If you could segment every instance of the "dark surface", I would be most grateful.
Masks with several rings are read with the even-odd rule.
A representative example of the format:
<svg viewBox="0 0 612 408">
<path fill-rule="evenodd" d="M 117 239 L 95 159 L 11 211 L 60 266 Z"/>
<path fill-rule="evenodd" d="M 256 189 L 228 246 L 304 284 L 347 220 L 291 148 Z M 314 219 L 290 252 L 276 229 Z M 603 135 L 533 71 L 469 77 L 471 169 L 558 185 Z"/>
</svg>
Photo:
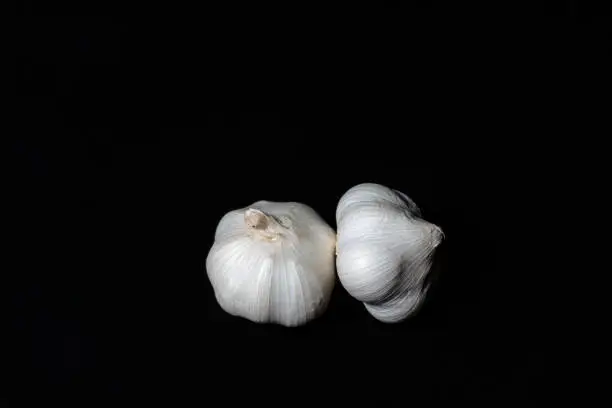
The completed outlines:
<svg viewBox="0 0 612 408">
<path fill-rule="evenodd" d="M 201 21 L 123 20 L 78 11 L 79 18 L 49 17 L 52 12 L 26 10 L 19 32 L 17 130 L 10 139 L 10 180 L 6 186 L 9 264 L 2 276 L 3 338 L 9 339 L 2 356 L 8 407 L 58 399 L 87 407 L 136 398 L 136 404 L 227 401 L 239 404 L 339 401 L 373 403 L 474 399 L 529 400 L 540 379 L 533 310 L 527 308 L 527 290 L 502 254 L 500 240 L 513 229 L 499 192 L 517 187 L 509 182 L 518 168 L 513 157 L 517 134 L 510 131 L 519 116 L 529 116 L 529 109 L 512 109 L 511 88 L 524 84 L 514 70 L 528 61 L 569 58 L 582 37 L 607 38 L 596 18 L 579 25 L 561 9 L 553 11 L 550 30 L 536 37 L 477 24 L 435 18 L 436 7 L 425 10 L 424 21 L 411 14 L 402 25 L 402 9 L 388 8 L 372 19 L 374 36 L 360 24 L 315 38 L 306 30 L 292 38 L 293 20 L 277 31 L 262 20 L 260 31 L 241 24 L 213 26 L 214 12 Z M 291 329 L 258 325 L 225 314 L 217 305 L 203 267 L 218 220 L 226 212 L 258 200 L 299 201 L 314 207 L 333 227 L 337 200 L 351 186 L 368 180 L 406 192 L 422 209 L 426 219 L 441 226 L 447 237 L 435 260 L 440 274 L 427 305 L 417 317 L 396 326 L 378 323 L 338 285 L 326 315 L 306 327 Z M 592 41 L 583 55 L 600 47 Z"/>
</svg>

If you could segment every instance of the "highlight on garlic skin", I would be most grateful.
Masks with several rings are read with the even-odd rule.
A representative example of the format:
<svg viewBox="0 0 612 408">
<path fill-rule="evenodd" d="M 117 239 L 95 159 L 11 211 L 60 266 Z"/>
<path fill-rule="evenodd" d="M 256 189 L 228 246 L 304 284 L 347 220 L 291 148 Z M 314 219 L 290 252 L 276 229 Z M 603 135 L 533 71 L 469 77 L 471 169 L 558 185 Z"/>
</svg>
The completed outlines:
<svg viewBox="0 0 612 408">
<path fill-rule="evenodd" d="M 428 289 L 425 277 L 429 274 L 435 249 L 443 240 L 443 232 L 439 227 L 422 219 L 418 206 L 405 194 L 378 184 L 364 183 L 351 188 L 341 197 L 336 211 L 337 229 L 337 254 L 336 265 L 340 282 L 350 295 L 363 303 L 368 312 L 379 321 L 390 323 L 400 322 L 417 312 L 422 304 Z"/>
<path fill-rule="evenodd" d="M 248 207 L 230 212 L 224 215 L 217 226 L 214 243 L 207 256 L 206 269 L 218 303 L 227 313 L 260 323 L 274 323 L 289 327 L 301 325 L 319 316 L 326 310 L 335 282 L 335 269 L 334 252 L 336 237 L 335 231 L 310 207 L 301 203 L 258 201 Z"/>
</svg>

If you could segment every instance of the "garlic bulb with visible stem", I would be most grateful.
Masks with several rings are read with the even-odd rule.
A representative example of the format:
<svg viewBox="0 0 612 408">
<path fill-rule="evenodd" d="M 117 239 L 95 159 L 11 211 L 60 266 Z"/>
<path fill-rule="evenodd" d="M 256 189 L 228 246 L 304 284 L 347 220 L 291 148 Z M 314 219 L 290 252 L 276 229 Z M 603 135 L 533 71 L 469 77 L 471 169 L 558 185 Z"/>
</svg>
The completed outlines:
<svg viewBox="0 0 612 408">
<path fill-rule="evenodd" d="M 390 323 L 399 322 L 416 313 L 422 303 L 429 287 L 426 278 L 430 271 L 433 253 L 443 238 L 443 232 L 439 227 L 422 219 L 418 206 L 405 194 L 378 184 L 364 183 L 350 189 L 341 197 L 336 211 L 337 227 L 337 270 L 340 282 L 350 295 L 363 303 L 368 312 L 379 321 Z"/>
<path fill-rule="evenodd" d="M 301 203 L 260 201 L 242 209 L 231 211 L 223 216 L 216 229 L 215 240 L 206 260 L 207 273 L 219 304 L 227 313 L 261 323 L 274 323 L 289 327 L 301 325 L 321 315 L 327 307 L 335 282 L 335 269 L 334 252 L 336 236 L 335 231 L 310 207 Z"/>
</svg>

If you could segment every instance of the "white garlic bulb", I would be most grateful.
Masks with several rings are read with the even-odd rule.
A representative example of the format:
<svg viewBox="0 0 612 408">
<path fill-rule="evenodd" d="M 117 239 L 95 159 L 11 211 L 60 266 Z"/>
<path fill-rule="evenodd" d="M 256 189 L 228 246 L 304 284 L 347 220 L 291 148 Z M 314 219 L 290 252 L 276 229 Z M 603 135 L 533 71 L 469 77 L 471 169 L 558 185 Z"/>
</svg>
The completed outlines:
<svg viewBox="0 0 612 408">
<path fill-rule="evenodd" d="M 430 270 L 434 251 L 443 238 L 442 230 L 437 226 L 422 219 L 420 210 L 414 202 L 404 194 L 381 185 L 370 183 L 365 183 L 353 187 L 341 197 L 336 211 L 337 227 L 337 255 L 336 264 L 340 282 L 351 296 L 364 303 L 365 307 L 371 315 L 380 321 L 388 323 L 399 322 L 414 314 L 422 303 L 428 287 L 425 279 Z"/>
<path fill-rule="evenodd" d="M 207 257 L 206 264 L 207 273 L 219 304 L 227 313 L 261 323 L 274 323 L 286 326 L 296 326 L 304 324 L 322 314 L 327 307 L 335 282 L 335 271 L 334 252 L 336 236 L 335 231 L 310 207 L 300 203 L 259 201 L 246 208 L 232 211 L 223 216 L 216 230 L 215 241 Z"/>
</svg>

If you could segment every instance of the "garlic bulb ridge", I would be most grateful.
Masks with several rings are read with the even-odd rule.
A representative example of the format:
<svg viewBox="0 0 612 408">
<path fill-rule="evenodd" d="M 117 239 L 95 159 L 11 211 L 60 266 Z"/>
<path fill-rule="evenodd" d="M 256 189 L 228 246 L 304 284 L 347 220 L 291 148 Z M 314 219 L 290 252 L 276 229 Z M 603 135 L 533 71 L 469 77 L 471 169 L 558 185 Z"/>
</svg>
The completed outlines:
<svg viewBox="0 0 612 408">
<path fill-rule="evenodd" d="M 399 322 L 414 314 L 422 303 L 428 288 L 425 279 L 430 270 L 434 251 L 443 238 L 442 230 L 437 226 L 422 219 L 418 206 L 405 194 L 378 184 L 366 183 L 353 187 L 341 197 L 336 211 L 337 227 L 337 269 L 340 282 L 351 296 L 364 303 L 365 307 L 371 315 L 380 321 L 390 323 Z"/>
<path fill-rule="evenodd" d="M 227 313 L 261 323 L 274 323 L 286 326 L 302 325 L 323 313 L 327 307 L 335 282 L 334 252 L 336 235 L 333 229 L 311 208 L 301 203 L 259 201 L 246 208 L 231 211 L 223 216 L 216 229 L 215 241 L 207 257 L 206 264 L 207 273 L 219 304 Z"/>
</svg>

